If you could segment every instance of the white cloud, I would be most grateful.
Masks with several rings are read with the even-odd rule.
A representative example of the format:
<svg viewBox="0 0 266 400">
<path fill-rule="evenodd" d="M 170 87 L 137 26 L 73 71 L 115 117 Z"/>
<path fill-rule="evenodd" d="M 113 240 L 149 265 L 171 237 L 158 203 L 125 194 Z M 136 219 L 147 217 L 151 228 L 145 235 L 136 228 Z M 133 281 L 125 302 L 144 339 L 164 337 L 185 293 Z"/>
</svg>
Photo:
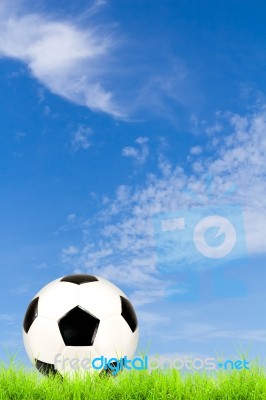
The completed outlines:
<svg viewBox="0 0 266 400">
<path fill-rule="evenodd" d="M 81 20 L 87 18 L 87 17 L 92 15 L 98 12 L 100 8 L 105 5 L 107 1 L 105 0 L 95 0 L 93 5 L 90 7 L 83 13 L 82 14 L 79 19 Z"/>
<path fill-rule="evenodd" d="M 89 271 L 106 277 L 133 290 L 131 295 L 138 305 L 154 302 L 162 297 L 168 284 L 167 279 L 162 283 L 157 266 L 156 244 L 154 234 L 153 218 L 156 213 L 175 211 L 200 206 L 235 204 L 241 205 L 244 211 L 244 219 L 248 249 L 251 255 L 265 254 L 266 248 L 265 228 L 266 224 L 266 177 L 265 155 L 266 151 L 266 107 L 244 116 L 229 113 L 225 118 L 228 129 L 222 133 L 218 132 L 219 140 L 216 144 L 213 140 L 214 132 L 206 146 L 212 156 L 205 157 L 204 147 L 202 154 L 198 156 L 198 168 L 193 164 L 194 172 L 188 174 L 185 170 L 178 166 L 174 166 L 161 156 L 158 164 L 159 174 L 147 174 L 146 183 L 142 186 L 134 187 L 123 185 L 118 188 L 114 199 L 104 203 L 102 212 L 96 217 L 97 224 L 88 229 L 84 239 L 86 243 L 77 255 L 63 260 L 80 271 Z M 230 194 L 230 188 L 232 184 L 236 184 L 236 192 Z M 244 256 L 239 253 L 238 257 Z M 212 178 L 209 183 L 210 174 Z M 228 192 L 228 196 L 223 195 Z"/>
<path fill-rule="evenodd" d="M 1 321 L 5 321 L 9 323 L 13 322 L 14 320 L 14 315 L 10 314 L 6 314 L 2 313 L 1 315 L 0 313 L 0 319 Z"/>
<path fill-rule="evenodd" d="M 71 145 L 74 151 L 76 151 L 80 149 L 86 150 L 91 146 L 90 139 L 90 138 L 92 134 L 92 129 L 81 124 L 73 135 L 71 142 Z"/>
<path fill-rule="evenodd" d="M 6 362 L 8 362 L 8 366 L 10 363 L 10 356 L 16 354 L 19 350 L 19 354 L 21 352 L 22 348 L 21 337 L 21 333 L 17 330 L 19 329 L 13 330 L 6 330 L 1 332 L 0 346 L 7 351 L 6 352 L 5 357 L 6 355 Z M 8 351 L 12 350 L 12 352 L 11 353 Z M 5 359 L 4 357 L 2 361 L 4 361 Z"/>
<path fill-rule="evenodd" d="M 139 153 L 137 149 L 136 148 L 127 146 L 128 147 L 123 148 L 122 151 L 122 155 L 126 157 L 130 157 L 138 159 L 139 155 Z"/>
<path fill-rule="evenodd" d="M 153 65 L 148 69 L 143 67 L 143 63 L 139 57 L 139 46 L 131 40 L 126 41 L 123 32 L 117 33 L 119 29 L 117 23 L 96 25 L 91 16 L 100 10 L 106 2 L 102 0 L 96 0 L 93 5 L 79 15 L 64 17 L 63 13 L 59 16 L 22 11 L 17 3 L 21 0 L 15 0 L 10 4 L 0 5 L 0 56 L 13 58 L 21 61 L 38 81 L 52 92 L 76 104 L 84 105 L 94 111 L 105 112 L 116 118 L 126 120 L 130 117 L 147 119 L 147 111 L 171 120 L 176 123 L 176 115 L 168 104 L 173 102 L 178 106 L 189 108 L 197 104 L 198 99 L 196 95 L 197 89 L 196 77 L 191 76 L 186 67 L 180 59 L 171 60 L 165 65 L 162 73 L 160 66 Z M 136 53 L 136 59 L 134 65 L 128 65 L 128 60 L 125 56 L 128 50 Z M 126 52 L 119 51 L 126 43 Z M 136 75 L 136 69 L 142 73 Z M 43 96 L 39 94 L 40 102 Z M 127 80 L 123 86 L 123 79 Z M 126 92 L 122 89 L 127 86 Z M 47 107 L 46 112 L 50 113 Z"/>
<path fill-rule="evenodd" d="M 154 332 L 158 332 L 157 331 L 156 327 L 160 326 L 169 327 L 170 324 L 171 326 L 171 320 L 170 316 L 159 314 L 161 313 L 155 312 L 148 312 L 143 310 L 139 310 L 138 313 L 138 318 L 140 329 L 141 332 L 147 336 L 154 335 Z M 134 305 L 136 306 L 135 302 Z"/>
<path fill-rule="evenodd" d="M 79 252 L 78 248 L 77 248 L 74 246 L 71 245 L 69 246 L 62 251 L 63 256 L 72 256 L 78 254 Z"/>
<path fill-rule="evenodd" d="M 146 143 L 150 140 L 146 137 L 138 137 L 135 141 L 136 143 L 141 145 L 142 144 Z"/>
<path fill-rule="evenodd" d="M 12 293 L 17 295 L 21 295 L 27 293 L 29 289 L 29 285 L 28 284 L 25 284 L 21 285 L 21 286 L 17 288 L 12 290 Z"/>
<path fill-rule="evenodd" d="M 198 79 L 191 69 L 190 70 L 182 59 L 174 57 L 167 61 L 164 57 L 164 64 L 163 68 L 158 67 L 158 65 L 153 65 L 148 75 L 143 71 L 144 79 L 134 102 L 134 109 L 141 112 L 144 110 L 143 118 L 147 118 L 147 113 L 154 113 L 157 117 L 159 116 L 170 121 L 175 126 L 180 128 L 180 120 L 177 110 L 178 108 L 191 110 L 197 108 L 202 101 L 202 97 L 200 94 Z"/>
<path fill-rule="evenodd" d="M 20 60 L 27 65 L 32 75 L 36 78 L 51 91 L 75 103 L 88 106 L 92 110 L 104 112 L 116 117 L 123 117 L 124 113 L 120 107 L 114 103 L 112 92 L 104 88 L 104 77 L 108 70 L 103 67 L 108 64 L 107 60 L 114 43 L 111 35 L 102 33 L 104 29 L 90 25 L 85 28 L 81 28 L 73 23 L 36 14 L 23 15 L 16 13 L 9 7 L 1 7 L 0 12 L 0 55 Z"/>
<path fill-rule="evenodd" d="M 67 221 L 70 222 L 74 222 L 76 219 L 76 214 L 69 214 L 67 217 Z"/>
<path fill-rule="evenodd" d="M 168 335 L 162 336 L 162 340 L 167 342 L 171 341 L 182 340 L 188 340 L 193 342 L 197 342 L 204 341 L 217 338 L 251 341 L 262 342 L 266 342 L 266 329 L 223 329 L 208 323 L 193 322 L 179 326 L 178 332 L 172 332 Z"/>
<path fill-rule="evenodd" d="M 137 149 L 136 147 L 128 146 L 123 148 L 122 151 L 122 155 L 125 157 L 129 157 L 133 158 L 136 162 L 141 164 L 145 162 L 149 154 L 148 139 L 149 138 L 143 137 L 138 137 L 134 142 L 138 145 Z"/>
<path fill-rule="evenodd" d="M 192 148 L 191 146 L 190 153 L 192 155 L 198 155 L 202 153 L 202 148 L 199 146 L 193 146 Z"/>
<path fill-rule="evenodd" d="M 209 135 L 211 135 L 221 132 L 223 128 L 223 126 L 220 121 L 219 122 L 215 122 L 215 124 L 206 128 L 206 133 Z"/>
<path fill-rule="evenodd" d="M 48 268 L 48 264 L 46 262 L 42 262 L 38 264 L 33 268 L 40 269 L 47 269 Z"/>
</svg>

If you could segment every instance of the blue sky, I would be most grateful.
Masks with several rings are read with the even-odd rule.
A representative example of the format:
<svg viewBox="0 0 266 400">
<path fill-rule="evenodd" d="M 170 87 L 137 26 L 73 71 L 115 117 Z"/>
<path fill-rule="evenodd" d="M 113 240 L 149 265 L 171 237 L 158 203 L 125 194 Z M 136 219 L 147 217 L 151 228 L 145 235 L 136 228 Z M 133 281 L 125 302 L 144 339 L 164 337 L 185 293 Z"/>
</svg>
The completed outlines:
<svg viewBox="0 0 266 400">
<path fill-rule="evenodd" d="M 217 352 L 233 357 L 239 347 L 249 351 L 250 357 L 265 357 L 266 327 L 264 319 L 266 297 L 264 285 L 266 204 L 265 197 L 266 104 L 265 55 L 264 47 L 266 32 L 264 2 L 238 1 L 113 1 L 109 0 L 64 2 L 40 2 L 14 1 L 10 7 L 4 0 L 0 5 L 0 152 L 1 271 L 2 277 L 0 317 L 2 356 L 8 350 L 20 349 L 24 358 L 21 330 L 24 313 L 28 303 L 38 290 L 48 282 L 68 273 L 79 272 L 91 273 L 110 279 L 128 294 L 136 308 L 140 323 L 142 349 L 149 345 L 149 353 L 176 353 L 215 356 Z M 193 219 L 200 209 L 205 216 L 218 210 L 232 221 L 236 216 L 225 211 L 233 204 L 240 216 L 236 223 L 238 245 L 229 257 L 221 260 L 199 259 L 189 235 L 170 238 L 156 228 L 156 221 L 184 216 Z M 167 239 L 173 259 L 172 267 L 167 269 L 160 249 Z M 217 269 L 227 274 L 227 280 L 214 285 L 212 276 Z M 238 281 L 245 287 L 245 293 L 227 293 L 228 287 Z M 197 279 L 196 283 L 184 275 L 184 264 Z M 188 301 L 198 291 L 196 300 Z M 184 240 L 175 247 L 175 240 Z"/>
</svg>

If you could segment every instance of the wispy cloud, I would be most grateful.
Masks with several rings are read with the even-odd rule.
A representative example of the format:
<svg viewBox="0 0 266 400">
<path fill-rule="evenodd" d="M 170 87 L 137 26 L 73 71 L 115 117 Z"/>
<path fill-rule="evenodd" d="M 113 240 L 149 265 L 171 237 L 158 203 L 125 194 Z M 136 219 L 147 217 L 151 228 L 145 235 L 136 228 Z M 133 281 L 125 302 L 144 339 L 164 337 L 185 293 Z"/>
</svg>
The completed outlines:
<svg viewBox="0 0 266 400">
<path fill-rule="evenodd" d="M 11 323 L 14 321 L 14 315 L 10 314 L 7 314 L 4 313 L 0 314 L 0 319 L 1 321 L 5 321 Z"/>
<path fill-rule="evenodd" d="M 34 268 L 39 269 L 47 269 L 48 268 L 48 264 L 46 262 L 42 262 L 34 266 Z"/>
<path fill-rule="evenodd" d="M 90 137 L 91 137 L 93 133 L 91 128 L 83 125 L 80 125 L 73 135 L 71 142 L 72 149 L 75 151 L 79 150 L 80 149 L 86 150 L 91 146 Z"/>
<path fill-rule="evenodd" d="M 64 256 L 70 256 L 78 254 L 79 252 L 78 248 L 74 246 L 68 246 L 67 248 L 63 249 L 62 254 Z"/>
<path fill-rule="evenodd" d="M 73 16 L 66 14 L 56 15 L 33 12 L 17 6 L 17 0 L 11 6 L 7 3 L 0 8 L 0 56 L 14 58 L 24 63 L 31 75 L 50 91 L 76 104 L 83 105 L 94 111 L 104 112 L 118 119 L 130 120 L 147 118 L 147 112 L 155 113 L 161 117 L 169 119 L 176 123 L 176 113 L 171 112 L 176 106 L 183 110 L 193 108 L 200 100 L 196 95 L 198 91 L 195 77 L 181 59 L 171 59 L 164 65 L 163 70 L 156 64 L 149 64 L 150 60 L 147 58 L 147 68 L 143 66 L 141 46 L 136 45 L 130 37 L 130 32 L 121 32 L 116 21 L 104 24 L 96 24 L 92 16 L 103 8 L 106 2 L 102 0 L 97 0 L 84 11 L 80 10 L 80 14 Z M 129 51 L 134 52 L 135 60 L 134 65 L 130 64 L 126 55 Z M 46 107 L 45 112 L 49 115 L 50 109 Z M 122 88 L 128 87 L 126 91 Z"/>
<path fill-rule="evenodd" d="M 193 342 L 199 342 L 217 338 L 224 339 L 229 339 L 259 342 L 266 342 L 266 329 L 225 329 L 208 323 L 190 322 L 192 323 L 187 323 L 179 327 L 178 331 L 172 332 L 168 335 L 162 336 L 162 340 L 164 340 L 168 342 L 172 340 L 175 341 L 179 339 L 186 340 Z"/>
<path fill-rule="evenodd" d="M 193 146 L 192 148 L 191 146 L 190 153 L 192 155 L 198 155 L 202 153 L 202 148 L 199 146 Z"/>
<path fill-rule="evenodd" d="M 107 60 L 114 45 L 114 40 L 110 34 L 103 33 L 104 29 L 93 25 L 89 23 L 86 28 L 82 28 L 73 22 L 37 14 L 27 14 L 15 13 L 11 7 L 0 7 L 0 55 L 17 59 L 25 63 L 32 75 L 36 78 L 51 91 L 75 103 L 86 105 L 92 110 L 104 112 L 116 117 L 124 117 L 124 112 L 121 107 L 117 105 L 113 99 L 113 93 L 105 88 L 103 83 L 106 72 L 104 65 L 108 64 Z M 94 6 L 98 8 L 103 2 L 97 1 Z"/>
<path fill-rule="evenodd" d="M 170 316 L 163 315 L 160 313 L 148 312 L 143 310 L 139 310 L 138 313 L 138 318 L 140 326 L 140 329 L 143 335 L 151 336 L 157 331 L 156 326 L 157 328 L 159 323 L 160 327 L 167 327 L 171 323 L 171 319 Z"/>
<path fill-rule="evenodd" d="M 67 232 L 72 230 L 83 229 L 83 221 L 74 213 L 72 213 L 66 216 L 66 222 L 53 232 L 53 235 L 57 235 L 56 236 L 63 232 Z"/>
<path fill-rule="evenodd" d="M 145 81 L 140 85 L 134 106 L 136 110 L 141 111 L 145 110 L 145 113 L 150 112 L 167 119 L 175 125 L 179 119 L 178 110 L 193 110 L 203 99 L 198 95 L 200 93 L 197 80 L 192 70 L 190 70 L 182 59 L 178 58 L 172 58 L 169 63 L 164 58 L 164 68 L 162 69 L 151 68 L 149 75 L 145 75 Z"/>
<path fill-rule="evenodd" d="M 89 271 L 106 277 L 132 289 L 132 296 L 138 305 L 154 302 L 162 297 L 167 284 L 167 277 L 162 283 L 157 270 L 157 258 L 153 222 L 153 218 L 156 213 L 173 211 L 201 206 L 209 206 L 218 204 L 240 204 L 244 211 L 244 218 L 249 254 L 265 254 L 265 230 L 266 203 L 265 199 L 266 185 L 266 166 L 265 162 L 266 142 L 265 136 L 266 126 L 266 107 L 262 108 L 244 116 L 233 114 L 224 115 L 226 130 L 222 133 L 213 131 L 208 142 L 196 159 L 192 158 L 189 174 L 178 165 L 173 165 L 161 156 L 158 162 L 159 174 L 148 174 L 144 185 L 136 187 L 123 185 L 119 187 L 113 200 L 104 200 L 102 210 L 90 227 L 84 227 L 84 244 L 79 250 L 79 254 L 71 256 L 64 254 L 64 262 L 80 271 Z M 237 189 L 232 198 L 223 197 L 232 183 L 237 183 Z M 211 173 L 212 179 L 211 185 L 206 179 Z M 148 285 L 150 294 L 146 294 Z M 205 154 L 211 154 L 206 158 Z"/>
<path fill-rule="evenodd" d="M 135 142 L 137 146 L 138 147 L 128 146 L 123 148 L 122 150 L 122 154 L 125 158 L 126 157 L 134 159 L 137 163 L 142 164 L 145 162 L 149 154 L 148 139 L 149 138 L 143 137 L 138 137 Z"/>
<path fill-rule="evenodd" d="M 28 284 L 24 284 L 20 286 L 19 287 L 12 290 L 12 293 L 17 295 L 21 295 L 27 293 L 29 289 L 29 285 Z"/>
<path fill-rule="evenodd" d="M 80 15 L 78 19 L 81 20 L 86 19 L 91 16 L 99 12 L 99 11 L 107 2 L 107 0 L 95 0 L 93 4 Z"/>
<path fill-rule="evenodd" d="M 76 218 L 76 214 L 69 214 L 67 217 L 67 221 L 70 222 L 70 223 L 75 222 Z"/>
<path fill-rule="evenodd" d="M 1 332 L 1 336 L 0 343 L 2 349 L 5 349 L 5 355 L 7 359 L 8 364 L 10 361 L 10 357 L 14 356 L 14 350 L 16 349 L 15 353 L 19 354 L 22 349 L 21 337 L 21 333 L 17 330 L 12 329 L 14 330 L 6 330 Z M 11 353 L 8 352 L 11 350 Z M 19 353 L 16 352 L 18 351 Z"/>
</svg>

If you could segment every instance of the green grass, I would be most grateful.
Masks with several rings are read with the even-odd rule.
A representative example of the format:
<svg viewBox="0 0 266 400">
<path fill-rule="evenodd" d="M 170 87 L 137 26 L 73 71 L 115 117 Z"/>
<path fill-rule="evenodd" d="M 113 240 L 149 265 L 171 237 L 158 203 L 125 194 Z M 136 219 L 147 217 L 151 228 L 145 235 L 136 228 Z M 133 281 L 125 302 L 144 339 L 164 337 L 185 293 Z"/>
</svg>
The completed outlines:
<svg viewBox="0 0 266 400">
<path fill-rule="evenodd" d="M 183 376 L 176 370 L 168 370 L 164 372 L 154 371 L 150 373 L 146 371 L 139 371 L 121 372 L 116 377 L 108 376 L 101 377 L 97 374 L 94 378 L 89 376 L 85 380 L 77 379 L 69 380 L 56 377 L 43 377 L 36 371 L 28 371 L 21 367 L 12 366 L 6 367 L 0 367 L 0 400 L 42 400 L 46 399 L 55 400 L 87 400 L 92 399 L 96 400 L 141 399 L 146 400 L 151 399 L 158 400 L 163 399 L 220 400 L 227 399 L 233 400 L 266 399 L 266 376 L 262 370 L 257 368 L 239 371 L 220 371 L 210 375 L 195 373 Z"/>
</svg>

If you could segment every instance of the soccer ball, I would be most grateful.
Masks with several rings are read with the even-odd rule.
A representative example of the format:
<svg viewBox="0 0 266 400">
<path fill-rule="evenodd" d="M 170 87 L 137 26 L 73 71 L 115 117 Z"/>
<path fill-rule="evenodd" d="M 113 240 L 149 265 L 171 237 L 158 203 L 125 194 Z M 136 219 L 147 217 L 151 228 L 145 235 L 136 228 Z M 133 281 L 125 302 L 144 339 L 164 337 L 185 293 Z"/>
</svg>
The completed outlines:
<svg viewBox="0 0 266 400">
<path fill-rule="evenodd" d="M 93 374 L 97 370 L 87 363 L 88 359 L 102 358 L 119 360 L 125 356 L 132 358 L 137 347 L 139 331 L 137 318 L 133 306 L 125 294 L 116 286 L 107 280 L 96 276 L 81 274 L 75 274 L 56 279 L 44 287 L 38 292 L 30 303 L 25 314 L 23 326 L 23 339 L 26 352 L 39 371 L 45 375 L 58 373 L 63 376 L 67 374 L 71 376 L 76 372 Z M 96 369 L 102 373 L 110 372 L 106 365 Z"/>
</svg>

